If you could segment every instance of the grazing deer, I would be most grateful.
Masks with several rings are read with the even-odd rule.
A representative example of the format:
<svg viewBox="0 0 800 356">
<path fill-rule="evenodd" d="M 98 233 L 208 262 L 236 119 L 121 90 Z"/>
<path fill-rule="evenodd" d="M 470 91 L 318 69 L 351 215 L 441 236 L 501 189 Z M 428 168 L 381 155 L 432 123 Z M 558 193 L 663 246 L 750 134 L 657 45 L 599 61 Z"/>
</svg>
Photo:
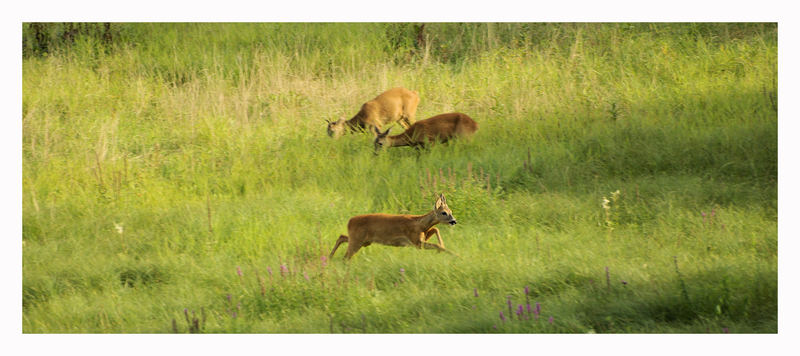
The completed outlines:
<svg viewBox="0 0 800 356">
<path fill-rule="evenodd" d="M 383 126 L 398 121 L 405 129 L 414 123 L 414 119 L 419 100 L 418 93 L 401 87 L 397 87 L 388 90 L 362 105 L 360 111 L 350 119 L 345 121 L 343 117 L 336 121 L 326 120 L 328 124 L 327 129 L 328 135 L 334 138 L 339 138 L 347 131 L 351 131 L 365 130 L 373 133 L 373 128 L 381 129 Z"/>
<path fill-rule="evenodd" d="M 362 247 L 369 246 L 372 242 L 392 246 L 414 246 L 418 248 L 435 249 L 439 251 L 451 252 L 444 248 L 444 244 L 440 232 L 434 225 L 442 223 L 456 224 L 456 220 L 447 205 L 444 195 L 440 195 L 434 204 L 434 210 L 424 215 L 406 215 L 374 214 L 360 215 L 351 218 L 348 223 L 348 235 L 340 235 L 328 258 L 333 257 L 338 247 L 343 243 L 349 243 L 344 259 L 349 259 Z M 438 245 L 426 242 L 435 234 L 439 242 Z"/>
<path fill-rule="evenodd" d="M 419 146 L 424 147 L 426 143 L 433 143 L 437 141 L 444 143 L 453 138 L 458 137 L 468 137 L 475 133 L 478 129 L 478 124 L 466 114 L 454 112 L 442 114 L 423 120 L 415 122 L 402 133 L 398 135 L 388 136 L 389 129 L 382 133 L 376 129 L 376 135 L 374 145 L 376 153 L 383 147 L 410 146 Z"/>
</svg>

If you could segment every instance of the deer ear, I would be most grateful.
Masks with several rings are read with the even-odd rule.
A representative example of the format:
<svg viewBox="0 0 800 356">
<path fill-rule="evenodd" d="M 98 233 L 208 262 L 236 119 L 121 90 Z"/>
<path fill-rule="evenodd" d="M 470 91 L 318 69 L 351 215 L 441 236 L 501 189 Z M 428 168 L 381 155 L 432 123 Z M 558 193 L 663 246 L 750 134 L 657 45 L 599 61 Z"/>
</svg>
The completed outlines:
<svg viewBox="0 0 800 356">
<path fill-rule="evenodd" d="M 443 198 L 443 197 L 440 193 L 440 195 L 437 199 L 435 203 L 435 209 L 439 209 L 443 204 L 444 203 Z"/>
</svg>

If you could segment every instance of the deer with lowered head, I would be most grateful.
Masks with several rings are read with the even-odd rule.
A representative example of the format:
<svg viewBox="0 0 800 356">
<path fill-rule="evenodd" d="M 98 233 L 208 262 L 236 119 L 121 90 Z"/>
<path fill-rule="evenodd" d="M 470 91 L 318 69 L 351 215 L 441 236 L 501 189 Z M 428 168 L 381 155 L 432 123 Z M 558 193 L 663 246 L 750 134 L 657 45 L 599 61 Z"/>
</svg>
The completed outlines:
<svg viewBox="0 0 800 356">
<path fill-rule="evenodd" d="M 379 213 L 355 216 L 348 221 L 348 235 L 340 235 L 335 244 L 329 256 L 331 258 L 342 243 L 348 243 L 348 247 L 344 257 L 349 260 L 360 248 L 369 246 L 372 242 L 392 246 L 413 246 L 418 248 L 433 249 L 453 253 L 445 249 L 443 240 L 439 231 L 434 225 L 441 223 L 456 224 L 456 220 L 447 205 L 444 195 L 440 194 L 435 203 L 433 211 L 423 215 L 396 215 Z M 434 234 L 438 237 L 439 245 L 427 242 Z"/>
<path fill-rule="evenodd" d="M 416 111 L 419 101 L 418 92 L 399 87 L 387 90 L 373 99 L 363 104 L 359 112 L 349 120 L 342 118 L 336 121 L 327 120 L 327 131 L 328 135 L 334 138 L 339 138 L 347 132 L 352 132 L 362 130 L 373 132 L 373 129 L 380 129 L 385 125 L 395 122 L 399 122 L 404 129 L 414 124 Z"/>
<path fill-rule="evenodd" d="M 444 143 L 456 137 L 462 138 L 472 136 L 478 129 L 478 124 L 466 114 L 454 112 L 437 115 L 427 119 L 418 121 L 413 124 L 402 133 L 394 136 L 388 136 L 390 129 L 382 132 L 376 129 L 376 136 L 374 142 L 375 152 L 377 153 L 382 147 L 394 147 L 401 146 L 424 147 L 428 143 L 440 142 Z"/>
</svg>

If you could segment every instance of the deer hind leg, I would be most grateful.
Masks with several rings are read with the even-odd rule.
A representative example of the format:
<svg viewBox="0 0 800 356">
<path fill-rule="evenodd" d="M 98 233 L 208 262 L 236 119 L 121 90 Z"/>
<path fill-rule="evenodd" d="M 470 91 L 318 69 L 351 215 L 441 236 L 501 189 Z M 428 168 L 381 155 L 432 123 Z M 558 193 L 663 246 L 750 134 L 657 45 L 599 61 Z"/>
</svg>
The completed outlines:
<svg viewBox="0 0 800 356">
<path fill-rule="evenodd" d="M 329 260 L 331 258 L 333 258 L 334 254 L 338 248 L 342 243 L 349 242 L 349 239 L 347 235 L 340 235 L 340 236 L 337 240 L 329 256 Z"/>
<path fill-rule="evenodd" d="M 370 245 L 371 243 L 370 241 L 364 242 L 364 238 L 360 238 L 362 239 L 351 239 L 348 244 L 348 248 L 345 255 L 345 259 L 350 259 L 360 248 L 365 247 Z"/>
<path fill-rule="evenodd" d="M 433 227 L 429 229 L 429 230 L 425 232 L 425 236 L 424 241 L 427 242 L 434 234 L 436 235 L 439 242 L 439 246 L 443 248 L 445 247 L 444 243 L 438 228 L 434 227 Z"/>
</svg>

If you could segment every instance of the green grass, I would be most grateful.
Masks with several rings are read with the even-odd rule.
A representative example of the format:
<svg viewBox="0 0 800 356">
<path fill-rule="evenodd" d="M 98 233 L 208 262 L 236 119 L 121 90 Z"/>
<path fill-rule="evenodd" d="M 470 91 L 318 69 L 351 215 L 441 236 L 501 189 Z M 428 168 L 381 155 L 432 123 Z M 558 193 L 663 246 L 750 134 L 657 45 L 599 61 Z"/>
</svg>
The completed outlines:
<svg viewBox="0 0 800 356">
<path fill-rule="evenodd" d="M 35 25 L 23 24 L 23 333 L 163 333 L 196 331 L 212 333 L 660 333 L 777 333 L 777 28 L 769 24 L 426 24 L 427 44 L 419 48 L 413 24 L 338 24 L 112 24 L 105 39 L 102 25 L 82 24 L 73 42 L 57 35 L 69 25 L 46 24 L 47 46 L 35 43 Z M 353 115 L 361 104 L 394 85 L 419 91 L 418 120 L 451 110 L 467 113 L 481 125 L 473 140 L 436 146 L 423 152 L 398 147 L 374 156 L 369 136 L 353 135 L 334 141 L 327 137 L 323 120 Z M 460 256 L 376 245 L 360 250 L 348 264 L 341 250 L 333 261 L 323 261 L 351 216 L 373 212 L 422 214 L 432 209 L 436 193 L 444 193 L 459 225 L 439 227 L 448 247 Z M 508 312 L 508 296 L 515 306 L 540 303 L 542 314 L 521 321 Z M 189 330 L 195 317 L 200 330 Z"/>
</svg>

